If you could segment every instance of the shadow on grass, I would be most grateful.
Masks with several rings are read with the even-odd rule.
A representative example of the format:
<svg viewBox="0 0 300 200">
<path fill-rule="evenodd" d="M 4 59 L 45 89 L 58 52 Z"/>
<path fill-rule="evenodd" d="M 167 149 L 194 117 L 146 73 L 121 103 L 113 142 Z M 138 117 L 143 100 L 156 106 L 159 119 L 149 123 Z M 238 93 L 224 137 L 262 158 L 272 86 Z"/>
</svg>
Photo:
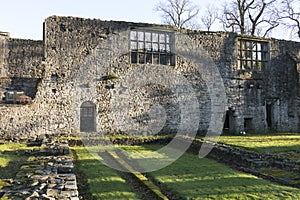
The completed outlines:
<svg viewBox="0 0 300 200">
<path fill-rule="evenodd" d="M 177 196 L 177 197 L 185 199 L 289 199 L 300 199 L 300 190 L 296 188 L 288 187 L 280 185 L 258 178 L 255 176 L 236 171 L 223 164 L 217 162 L 213 160 L 205 158 L 200 159 L 197 155 L 193 155 L 186 152 L 183 156 L 167 167 L 158 171 L 148 173 L 163 189 L 169 191 Z M 156 146 L 142 146 L 146 149 L 152 151 L 158 148 Z"/>
<path fill-rule="evenodd" d="M 28 158 L 29 157 L 25 155 L 24 152 L 16 151 L 2 151 L 4 152 L 0 152 L 0 157 L 5 158 L 10 160 L 5 167 L 0 166 L 0 179 L 6 179 L 13 178 L 21 166 Z"/>
<path fill-rule="evenodd" d="M 83 178 L 78 181 L 80 195 L 83 195 L 84 199 L 119 199 L 137 199 L 136 195 L 132 192 L 129 186 L 124 179 L 120 177 L 118 173 L 114 170 L 106 166 L 99 160 L 95 158 L 84 148 L 75 148 L 75 152 L 77 160 L 75 162 L 75 170 L 76 176 Z M 81 186 L 84 185 L 84 187 Z"/>
<path fill-rule="evenodd" d="M 300 195 L 298 189 L 290 188 L 284 188 L 274 184 L 267 184 L 263 182 L 256 180 L 255 182 L 255 178 L 245 178 L 238 177 L 234 178 L 224 178 L 217 180 L 186 181 L 179 183 L 178 182 L 168 183 L 168 188 L 176 188 L 175 190 L 180 196 L 187 197 L 193 199 L 249 199 L 247 198 L 256 199 L 287 199 L 289 198 L 298 199 Z"/>
<path fill-rule="evenodd" d="M 82 165 L 81 164 L 79 160 L 78 162 L 78 157 L 74 149 L 73 150 L 72 148 L 71 153 L 73 160 L 73 162 L 75 166 L 74 171 L 76 175 L 77 185 L 78 187 L 79 197 L 83 199 L 94 200 L 96 200 L 96 198 L 94 198 L 89 190 L 87 180 L 87 176 L 80 170 L 78 166 Z M 79 183 L 81 184 L 78 184 Z"/>
<path fill-rule="evenodd" d="M 11 184 L 11 180 L 13 180 L 16 174 L 19 170 L 21 166 L 25 163 L 28 158 L 29 157 L 25 155 L 23 151 L 18 151 L 20 150 L 16 151 L 4 151 L 0 152 L 0 158 L 2 161 L 5 160 L 5 163 L 1 163 L 0 170 L 0 189 L 4 187 L 4 186 L 8 186 Z M 0 196 L 1 198 L 1 193 Z"/>
</svg>

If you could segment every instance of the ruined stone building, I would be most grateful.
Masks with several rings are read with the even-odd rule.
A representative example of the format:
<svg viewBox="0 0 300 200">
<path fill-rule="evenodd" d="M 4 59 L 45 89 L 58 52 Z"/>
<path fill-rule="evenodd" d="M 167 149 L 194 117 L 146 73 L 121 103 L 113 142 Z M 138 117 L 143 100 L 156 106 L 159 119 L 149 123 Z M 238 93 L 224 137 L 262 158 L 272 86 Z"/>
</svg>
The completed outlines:
<svg viewBox="0 0 300 200">
<path fill-rule="evenodd" d="M 224 117 L 218 115 L 220 121 L 214 122 L 217 127 L 221 123 L 224 132 L 235 133 L 242 131 L 251 132 L 287 131 L 300 132 L 300 43 L 270 38 L 251 37 L 227 32 L 211 32 L 184 30 L 179 32 L 173 27 L 159 25 L 66 17 L 51 16 L 44 21 L 44 41 L 36 41 L 10 38 L 9 33 L 0 32 L 0 94 L 2 101 L 0 105 L 0 117 L 1 121 L 0 132 L 1 137 L 18 137 L 25 138 L 29 135 L 51 133 L 71 133 L 97 131 L 110 133 L 135 131 L 135 127 L 149 127 L 139 129 L 141 134 L 152 132 L 171 133 L 188 128 L 180 125 L 185 121 L 196 125 L 198 134 L 205 134 L 213 117 L 211 112 L 213 107 L 212 101 L 218 101 L 219 94 L 212 94 L 211 86 L 218 89 L 217 93 L 223 88 L 226 99 L 219 112 L 225 113 Z M 33 99 L 32 103 L 24 105 L 12 104 L 7 101 L 15 92 L 22 92 Z M 181 83 L 181 93 L 184 98 L 176 96 L 174 90 L 173 79 L 189 83 L 185 85 Z M 212 70 L 210 75 L 196 67 L 201 65 L 207 69 L 215 67 L 218 72 Z M 198 122 L 188 118 L 193 115 L 198 117 Z M 189 51 L 196 51 L 199 57 L 189 54 Z M 193 93 L 191 96 L 187 88 L 192 88 Z M 197 105 L 190 104 L 193 98 Z M 206 77 L 215 76 L 212 80 Z M 181 103 L 182 99 L 189 99 Z M 131 87 L 130 92 L 125 90 Z M 213 75 L 219 73 L 220 77 Z"/>
</svg>

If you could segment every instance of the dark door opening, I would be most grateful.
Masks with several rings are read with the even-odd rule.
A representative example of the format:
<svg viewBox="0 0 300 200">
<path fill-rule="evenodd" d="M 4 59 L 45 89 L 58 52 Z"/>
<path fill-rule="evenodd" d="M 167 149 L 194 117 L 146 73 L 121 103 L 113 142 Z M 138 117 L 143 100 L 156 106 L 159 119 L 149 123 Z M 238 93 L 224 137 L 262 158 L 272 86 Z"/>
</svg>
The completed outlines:
<svg viewBox="0 0 300 200">
<path fill-rule="evenodd" d="M 244 130 L 248 132 L 254 131 L 251 129 L 253 129 L 252 120 L 252 119 L 253 118 L 244 118 Z"/>
<path fill-rule="evenodd" d="M 230 129 L 230 111 L 226 111 L 225 121 L 224 122 L 223 131 L 224 133 L 228 133 Z"/>
<path fill-rule="evenodd" d="M 271 103 L 267 103 L 266 106 L 266 117 L 267 125 L 269 128 L 272 127 L 272 104 Z"/>
<path fill-rule="evenodd" d="M 80 108 L 80 131 L 83 132 L 95 132 L 96 130 L 96 120 L 95 113 L 96 107 L 94 103 L 90 102 L 83 102 Z"/>
</svg>

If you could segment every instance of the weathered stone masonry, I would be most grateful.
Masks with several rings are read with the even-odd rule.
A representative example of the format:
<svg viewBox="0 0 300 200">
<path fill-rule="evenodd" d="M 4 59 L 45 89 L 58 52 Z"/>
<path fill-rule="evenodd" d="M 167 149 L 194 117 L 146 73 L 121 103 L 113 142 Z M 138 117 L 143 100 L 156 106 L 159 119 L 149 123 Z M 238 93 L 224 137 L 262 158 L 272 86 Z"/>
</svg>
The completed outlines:
<svg viewBox="0 0 300 200">
<path fill-rule="evenodd" d="M 26 40 L 9 38 L 9 35 L 3 33 L 0 37 L 0 44 L 1 48 L 0 55 L 0 63 L 1 69 L 0 73 L 1 81 L 1 96 L 7 87 L 11 88 L 24 91 L 30 97 L 34 98 L 36 93 L 37 85 L 43 76 L 44 69 L 42 64 L 43 54 L 43 42 L 41 41 Z"/>
<path fill-rule="evenodd" d="M 119 46 L 125 42 L 118 42 L 114 45 L 108 42 L 107 38 L 114 38 L 123 32 L 133 30 L 146 30 L 176 33 L 175 28 L 158 25 L 76 18 L 52 16 L 46 19 L 44 25 L 44 41 L 38 41 L 11 39 L 8 34 L 0 34 L 0 45 L 1 93 L 2 97 L 7 87 L 25 91 L 26 95 L 33 97 L 34 101 L 31 105 L 19 106 L 8 106 L 2 105 L 0 111 L 1 123 L 0 134 L 6 137 L 26 137 L 30 134 L 40 134 L 60 132 L 69 133 L 75 133 L 85 126 L 103 132 L 112 133 L 131 129 L 123 128 L 121 122 L 116 122 L 112 110 L 119 105 L 111 105 L 114 87 L 120 86 L 120 81 L 131 71 L 137 69 L 143 65 L 132 63 L 128 49 L 123 55 L 118 54 L 124 46 Z M 299 56 L 300 44 L 296 42 L 280 40 L 249 37 L 238 35 L 233 33 L 219 32 L 186 31 L 190 38 L 206 50 L 222 75 L 228 101 L 226 106 L 227 112 L 224 126 L 226 131 L 237 133 L 241 131 L 256 132 L 279 131 L 300 131 L 300 121 Z M 180 111 L 172 90 L 156 85 L 143 87 L 132 93 L 129 114 L 125 120 L 133 119 L 140 124 L 158 123 L 161 116 L 157 115 L 158 120 L 151 121 L 146 113 L 152 105 L 158 103 L 166 109 L 166 123 L 161 132 L 176 132 L 180 123 Z M 195 90 L 199 105 L 198 113 L 202 116 L 199 125 L 199 133 L 206 133 L 210 117 L 210 99 L 205 82 L 201 74 L 196 73 L 195 67 L 184 58 L 176 56 L 174 69 L 187 78 Z M 256 56 L 265 58 L 266 63 L 257 65 L 260 69 L 241 68 L 239 61 L 240 57 L 239 46 L 241 40 L 260 42 L 268 49 L 256 49 Z M 84 119 L 80 117 L 80 109 L 82 105 L 91 106 L 83 109 L 94 109 L 96 119 L 90 118 L 91 124 L 84 124 Z M 91 60 L 96 54 L 98 59 Z M 129 42 L 129 34 L 127 38 L 122 37 Z"/>
</svg>

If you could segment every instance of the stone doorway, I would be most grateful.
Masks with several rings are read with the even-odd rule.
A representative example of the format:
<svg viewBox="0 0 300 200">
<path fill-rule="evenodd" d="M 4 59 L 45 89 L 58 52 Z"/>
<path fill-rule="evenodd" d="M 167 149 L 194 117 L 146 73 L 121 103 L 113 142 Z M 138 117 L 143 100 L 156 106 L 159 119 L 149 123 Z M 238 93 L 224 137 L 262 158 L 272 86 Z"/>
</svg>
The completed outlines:
<svg viewBox="0 0 300 200">
<path fill-rule="evenodd" d="M 249 132 L 254 132 L 253 121 L 252 123 L 253 119 L 254 118 L 244 118 L 244 131 Z"/>
<path fill-rule="evenodd" d="M 226 112 L 223 128 L 223 133 L 232 133 L 233 131 L 234 126 L 233 125 L 233 111 L 229 110 L 227 110 Z"/>
<path fill-rule="evenodd" d="M 80 131 L 83 132 L 95 132 L 96 130 L 96 113 L 95 115 L 96 106 L 93 102 L 89 101 L 85 102 L 83 102 L 80 108 Z"/>
<path fill-rule="evenodd" d="M 272 126 L 272 104 L 269 102 L 267 102 L 266 105 L 266 117 L 267 127 L 270 129 Z"/>
<path fill-rule="evenodd" d="M 266 121 L 268 130 L 273 131 L 277 131 L 278 129 L 278 124 L 280 124 L 280 100 L 278 99 L 267 99 L 266 102 L 266 106 L 265 110 L 266 114 Z"/>
</svg>

